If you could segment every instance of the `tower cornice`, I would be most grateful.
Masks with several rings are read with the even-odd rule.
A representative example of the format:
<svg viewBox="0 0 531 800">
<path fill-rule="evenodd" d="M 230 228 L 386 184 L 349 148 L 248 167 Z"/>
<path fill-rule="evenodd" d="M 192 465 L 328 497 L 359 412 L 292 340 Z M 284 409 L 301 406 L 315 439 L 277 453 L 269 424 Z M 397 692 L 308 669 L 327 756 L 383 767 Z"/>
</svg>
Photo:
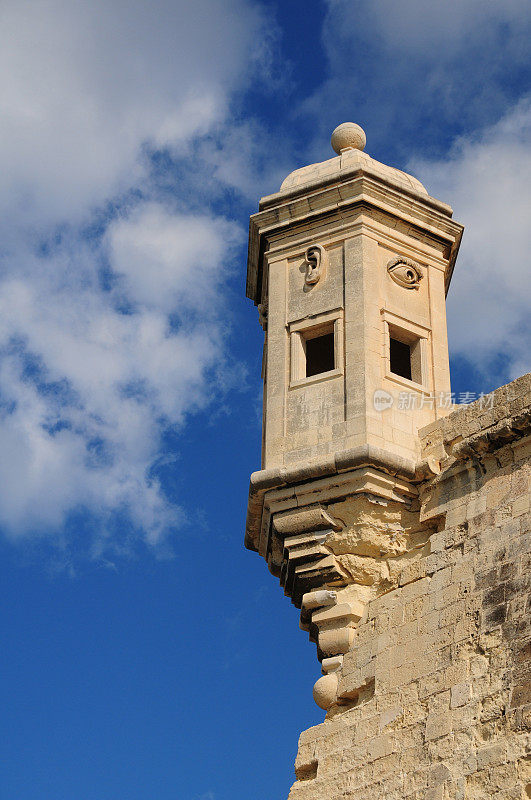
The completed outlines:
<svg viewBox="0 0 531 800">
<path fill-rule="evenodd" d="M 263 198 L 260 203 L 260 211 L 250 217 L 247 275 L 247 296 L 257 304 L 261 302 L 261 291 L 265 252 L 269 249 L 275 238 L 282 237 L 289 228 L 291 243 L 298 231 L 303 238 L 309 226 L 313 228 L 326 220 L 330 224 L 347 218 L 351 221 L 353 213 L 371 215 L 382 214 L 389 219 L 391 228 L 394 220 L 401 220 L 411 236 L 431 240 L 444 250 L 447 263 L 445 274 L 445 290 L 448 291 L 464 227 L 452 218 L 453 211 L 450 206 L 427 195 L 399 188 L 378 176 L 371 176 L 359 169 L 350 176 L 343 176 L 341 181 L 325 181 L 319 186 L 305 186 L 293 191 L 279 193 Z"/>
</svg>

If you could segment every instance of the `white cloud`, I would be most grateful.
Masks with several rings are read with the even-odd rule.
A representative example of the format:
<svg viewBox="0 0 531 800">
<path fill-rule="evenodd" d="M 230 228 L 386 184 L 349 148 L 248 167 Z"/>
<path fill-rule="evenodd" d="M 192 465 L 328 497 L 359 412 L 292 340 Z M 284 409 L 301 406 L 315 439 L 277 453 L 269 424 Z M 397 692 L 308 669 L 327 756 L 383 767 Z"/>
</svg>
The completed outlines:
<svg viewBox="0 0 531 800">
<path fill-rule="evenodd" d="M 129 298 L 135 302 L 140 302 L 168 313 L 192 307 L 205 312 L 215 301 L 215 293 L 223 279 L 230 272 L 235 242 L 240 243 L 240 230 L 223 220 L 199 215 L 176 215 L 165 211 L 155 203 L 137 208 L 127 219 L 116 220 L 109 228 L 107 234 L 108 247 L 115 271 L 125 279 Z"/>
<path fill-rule="evenodd" d="M 185 141 L 196 132 L 204 132 L 226 113 L 230 92 L 252 78 L 254 66 L 263 54 L 268 41 L 259 10 L 243 0 L 196 0 L 192 5 L 184 0 L 121 0 L 74 3 L 58 0 L 42 3 L 32 0 L 5 0 L 0 9 L 0 103 L 3 112 L 0 139 L 0 216 L 54 224 L 59 216 L 75 217 L 94 205 L 105 201 L 111 193 L 128 186 L 141 176 L 140 147 L 145 141 L 160 145 Z"/>
<path fill-rule="evenodd" d="M 225 277 L 223 256 L 230 258 L 230 245 L 240 234 L 233 224 L 220 219 L 180 216 L 152 203 L 109 226 L 110 266 L 120 279 L 113 290 L 100 289 L 94 253 L 88 253 L 81 269 L 75 260 L 83 260 L 78 241 L 51 257 L 26 256 L 26 276 L 6 276 L 0 284 L 0 382 L 4 412 L 0 419 L 0 437 L 4 456 L 0 474 L 0 523 L 13 534 L 60 526 L 68 512 L 83 504 L 104 516 L 119 508 L 132 511 L 135 522 L 156 539 L 162 528 L 179 518 L 161 498 L 156 482 L 150 481 L 148 471 L 158 452 L 161 418 L 173 425 L 182 423 L 186 414 L 208 402 L 207 373 L 224 360 L 223 329 L 215 304 L 210 303 L 208 316 L 203 313 L 208 299 L 219 293 Z M 187 323 L 173 328 L 168 316 L 175 310 Z M 130 305 L 130 314 L 119 310 L 125 301 Z"/>
<path fill-rule="evenodd" d="M 364 3 L 364 22 L 368 23 L 372 33 L 377 34 L 387 45 L 407 47 L 410 51 L 414 48 L 418 55 L 427 54 L 441 62 L 447 61 L 463 46 L 470 46 L 470 39 L 485 37 L 488 44 L 493 26 L 502 25 L 506 41 L 509 45 L 514 36 L 520 36 L 523 19 L 529 19 L 529 5 L 526 0 L 506 0 L 486 3 L 482 0 L 450 0 L 428 4 L 422 0 L 379 0 L 378 3 Z M 340 7 L 352 22 L 360 11 L 360 4 L 344 3 L 333 0 L 329 4 L 332 10 Z"/>
<path fill-rule="evenodd" d="M 522 101 L 499 122 L 473 137 L 464 138 L 458 141 L 447 158 L 433 162 L 416 160 L 409 165 L 412 172 L 420 177 L 432 195 L 451 203 L 455 218 L 466 226 L 448 300 L 448 326 L 451 351 L 467 357 L 488 374 L 493 357 L 503 353 L 511 376 L 515 377 L 529 370 L 529 309 L 531 302 L 531 283 L 529 273 L 531 244 L 531 100 Z"/>
<path fill-rule="evenodd" d="M 153 473 L 164 428 L 182 426 L 189 414 L 210 402 L 213 384 L 227 380 L 223 287 L 243 236 L 238 226 L 193 198 L 195 184 L 171 182 L 160 192 L 151 177 L 144 148 L 167 148 L 188 157 L 197 150 L 199 139 L 227 123 L 232 96 L 267 67 L 268 30 L 259 7 L 243 0 L 198 0 L 191 5 L 183 0 L 122 0 L 74 4 L 61 0 L 7 0 L 0 9 L 0 101 L 3 111 L 0 139 L 0 415 L 0 529 L 11 538 L 47 533 L 61 539 L 68 516 L 82 508 L 89 509 L 98 529 L 94 552 L 118 546 L 109 533 L 115 513 L 128 514 L 133 530 L 154 543 L 182 521 L 184 512 L 168 503 Z M 198 156 L 197 173 L 207 169 Z"/>
<path fill-rule="evenodd" d="M 293 144 L 288 138 L 277 131 L 274 137 L 254 120 L 248 120 L 219 130 L 216 141 L 204 139 L 199 146 L 200 156 L 209 170 L 211 179 L 236 190 L 248 198 L 255 206 L 259 197 L 277 191 L 286 175 L 294 168 L 293 159 L 289 156 Z"/>
</svg>

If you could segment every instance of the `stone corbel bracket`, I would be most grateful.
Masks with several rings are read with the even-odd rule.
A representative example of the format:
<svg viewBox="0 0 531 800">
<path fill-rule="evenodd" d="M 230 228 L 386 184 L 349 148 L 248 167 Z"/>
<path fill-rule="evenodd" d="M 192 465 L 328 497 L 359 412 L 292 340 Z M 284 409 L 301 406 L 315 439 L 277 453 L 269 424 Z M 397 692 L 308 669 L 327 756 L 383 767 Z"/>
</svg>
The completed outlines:
<svg viewBox="0 0 531 800">
<path fill-rule="evenodd" d="M 332 584 L 343 585 L 345 578 L 335 559 L 323 545 L 328 535 L 334 531 L 340 530 L 341 526 L 320 506 L 315 505 L 310 507 L 274 514 L 271 523 L 270 545 L 266 557 L 270 571 L 278 577 L 286 595 L 290 597 L 296 606 L 300 608 L 303 595 L 314 587 Z"/>
<path fill-rule="evenodd" d="M 349 650 L 354 639 L 355 630 L 364 613 L 364 605 L 355 599 L 348 602 L 337 603 L 337 594 L 333 591 L 322 590 L 306 593 L 302 599 L 300 628 L 309 631 L 311 641 L 317 643 L 318 657 L 320 661 L 327 658 L 344 654 Z"/>
<path fill-rule="evenodd" d="M 325 498 L 336 499 L 342 495 L 346 496 L 350 493 L 363 492 L 401 501 L 416 496 L 417 492 L 413 484 L 416 474 L 416 464 L 372 445 L 368 444 L 288 467 L 282 467 L 263 470 L 251 474 L 245 536 L 245 547 L 257 551 L 272 564 L 269 554 L 274 545 L 271 541 L 271 516 L 276 511 L 321 503 Z"/>
<path fill-rule="evenodd" d="M 313 688 L 313 696 L 316 703 L 320 708 L 327 710 L 338 701 L 338 688 L 342 675 L 343 655 L 347 653 L 353 644 L 356 628 L 364 614 L 364 605 L 356 600 L 337 603 L 337 592 L 328 590 L 320 590 L 304 594 L 302 601 L 300 628 L 309 631 L 311 640 L 317 643 L 318 657 L 321 662 L 322 677 L 318 679 Z"/>
<path fill-rule="evenodd" d="M 340 676 L 343 663 L 343 656 L 335 656 L 335 657 L 324 659 L 322 663 L 322 677 L 317 680 L 313 688 L 313 696 L 317 705 L 324 710 L 328 710 L 336 701 Z"/>
<path fill-rule="evenodd" d="M 430 480 L 440 474 L 441 470 L 441 465 L 439 460 L 432 456 L 430 456 L 419 462 L 416 468 L 414 482 L 416 483 L 420 483 L 427 480 Z"/>
<path fill-rule="evenodd" d="M 350 593 L 345 594 L 340 590 L 356 582 L 345 570 L 327 542 L 331 535 L 343 530 L 344 524 L 333 517 L 328 509 L 346 498 L 363 496 L 371 502 L 385 506 L 390 502 L 403 504 L 408 508 L 418 497 L 418 482 L 438 471 L 439 463 L 428 461 L 417 470 L 417 465 L 373 446 L 366 445 L 302 464 L 254 473 L 251 477 L 246 535 L 246 546 L 264 557 L 272 574 L 278 577 L 285 593 L 301 611 L 300 627 L 308 632 L 311 640 L 317 644 L 317 653 L 324 675 L 317 683 L 314 695 L 318 705 L 326 709 L 345 700 L 337 692 L 341 674 L 341 659 L 353 646 L 357 627 L 365 611 L 364 601 Z M 345 702 L 351 700 L 351 691 Z"/>
</svg>

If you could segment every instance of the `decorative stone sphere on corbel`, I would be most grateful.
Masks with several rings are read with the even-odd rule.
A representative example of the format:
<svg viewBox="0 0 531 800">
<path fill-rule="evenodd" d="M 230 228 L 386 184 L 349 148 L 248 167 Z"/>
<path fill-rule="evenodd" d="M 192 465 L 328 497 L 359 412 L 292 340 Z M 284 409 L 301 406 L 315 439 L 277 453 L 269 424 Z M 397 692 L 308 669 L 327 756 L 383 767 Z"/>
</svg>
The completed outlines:
<svg viewBox="0 0 531 800">
<path fill-rule="evenodd" d="M 325 270 L 327 257 L 325 249 L 320 244 L 313 244 L 308 247 L 305 252 L 305 263 L 306 267 L 305 278 L 305 284 L 308 286 L 316 285 L 323 275 Z"/>
<path fill-rule="evenodd" d="M 393 281 L 404 288 L 418 290 L 420 282 L 423 277 L 422 271 L 416 263 L 406 258 L 398 257 L 389 261 L 387 265 L 387 271 Z"/>
<path fill-rule="evenodd" d="M 343 656 L 337 656 L 331 658 L 323 659 L 322 666 L 323 675 L 315 683 L 313 689 L 313 696 L 314 700 L 319 707 L 327 712 L 336 701 L 339 682 L 339 676 L 343 661 Z"/>
<path fill-rule="evenodd" d="M 324 675 L 317 680 L 313 688 L 313 697 L 316 704 L 321 708 L 326 711 L 332 706 L 336 699 L 338 686 L 338 676 L 336 672 L 332 672 Z"/>
</svg>

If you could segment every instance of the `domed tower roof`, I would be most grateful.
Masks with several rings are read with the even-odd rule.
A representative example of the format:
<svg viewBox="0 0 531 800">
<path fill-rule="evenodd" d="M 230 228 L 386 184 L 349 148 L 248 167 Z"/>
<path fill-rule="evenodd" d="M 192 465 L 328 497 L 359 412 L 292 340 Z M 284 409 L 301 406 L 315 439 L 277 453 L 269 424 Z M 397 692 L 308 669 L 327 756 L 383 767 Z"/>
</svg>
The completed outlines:
<svg viewBox="0 0 531 800">
<path fill-rule="evenodd" d="M 308 228 L 319 218 L 323 220 L 348 213 L 378 215 L 379 223 L 393 228 L 400 227 L 406 237 L 415 229 L 417 237 L 428 238 L 445 263 L 445 286 L 448 291 L 463 228 L 452 221 L 453 210 L 450 206 L 431 196 L 421 182 L 414 176 L 380 162 L 363 152 L 367 138 L 362 128 L 355 123 L 347 122 L 338 126 L 332 133 L 331 144 L 337 155 L 333 158 L 295 170 L 286 177 L 278 192 L 261 198 L 258 213 L 250 218 L 247 281 L 247 294 L 257 304 L 262 303 L 262 282 L 266 252 L 277 246 L 277 241 L 285 229 Z"/>
<path fill-rule="evenodd" d="M 428 193 L 422 183 L 414 177 L 396 168 L 383 164 L 363 152 L 366 142 L 365 134 L 362 128 L 354 123 L 347 122 L 338 126 L 333 132 L 331 140 L 332 146 L 338 155 L 325 161 L 300 168 L 290 173 L 283 182 L 280 188 L 280 193 L 291 192 L 300 188 L 308 189 L 313 185 L 321 185 L 329 180 L 341 180 L 359 172 L 375 177 L 403 191 L 426 197 Z"/>
</svg>

